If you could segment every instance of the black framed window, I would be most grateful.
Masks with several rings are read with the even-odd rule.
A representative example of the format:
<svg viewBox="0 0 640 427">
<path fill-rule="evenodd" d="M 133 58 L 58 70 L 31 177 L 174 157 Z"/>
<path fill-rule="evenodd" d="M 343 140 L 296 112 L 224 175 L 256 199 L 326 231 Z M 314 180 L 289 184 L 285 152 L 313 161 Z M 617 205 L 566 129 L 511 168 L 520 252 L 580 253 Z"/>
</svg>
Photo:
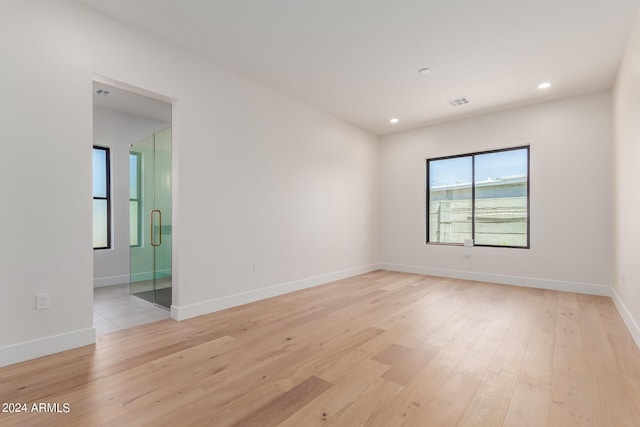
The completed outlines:
<svg viewBox="0 0 640 427">
<path fill-rule="evenodd" d="M 529 146 L 518 147 L 430 159 L 426 161 L 427 175 L 427 243 L 460 245 L 472 238 L 475 246 L 530 248 L 529 169 Z"/>
<path fill-rule="evenodd" d="M 109 148 L 96 146 L 93 146 L 93 249 L 109 249 L 111 246 L 111 202 L 110 179 L 110 153 Z"/>
<path fill-rule="evenodd" d="M 129 160 L 130 180 L 130 201 L 129 205 L 130 225 L 130 246 L 135 247 L 141 246 L 141 233 L 142 229 L 141 224 L 141 153 L 135 152 L 130 152 Z"/>
</svg>

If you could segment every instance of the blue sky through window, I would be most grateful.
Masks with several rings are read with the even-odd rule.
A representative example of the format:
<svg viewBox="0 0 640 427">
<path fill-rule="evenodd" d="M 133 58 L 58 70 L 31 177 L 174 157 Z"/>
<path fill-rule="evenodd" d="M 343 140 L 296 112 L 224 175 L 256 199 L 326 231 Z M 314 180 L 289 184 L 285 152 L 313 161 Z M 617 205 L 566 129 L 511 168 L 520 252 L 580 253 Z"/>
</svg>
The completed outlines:
<svg viewBox="0 0 640 427">
<path fill-rule="evenodd" d="M 472 159 L 469 155 L 465 157 L 461 157 L 431 161 L 429 162 L 429 170 L 430 186 L 434 186 L 449 185 L 459 183 L 470 183 L 472 174 Z"/>
<path fill-rule="evenodd" d="M 475 181 L 484 181 L 488 179 L 502 178 L 516 176 L 527 176 L 527 149 L 511 150 L 475 155 Z M 449 185 L 459 183 L 471 183 L 472 165 L 472 156 L 459 157 L 439 160 L 434 160 L 429 162 L 429 170 L 430 186 L 434 186 Z"/>
<path fill-rule="evenodd" d="M 107 151 L 103 149 L 97 149 L 93 148 L 93 197 L 107 197 Z"/>
<path fill-rule="evenodd" d="M 513 150 L 475 155 L 475 182 L 489 180 L 487 179 L 503 178 L 517 176 L 527 176 L 527 149 Z"/>
</svg>

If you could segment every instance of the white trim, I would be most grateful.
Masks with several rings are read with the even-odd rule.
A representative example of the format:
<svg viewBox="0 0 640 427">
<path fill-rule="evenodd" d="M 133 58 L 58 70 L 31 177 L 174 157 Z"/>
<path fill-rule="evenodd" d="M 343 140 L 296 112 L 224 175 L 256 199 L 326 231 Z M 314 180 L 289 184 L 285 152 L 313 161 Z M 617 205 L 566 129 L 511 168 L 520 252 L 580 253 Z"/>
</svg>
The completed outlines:
<svg viewBox="0 0 640 427">
<path fill-rule="evenodd" d="M 256 290 L 222 297 L 194 304 L 183 306 L 171 305 L 171 318 L 179 321 L 233 307 L 280 295 L 315 286 L 373 271 L 379 269 L 379 265 L 374 264 L 308 278 L 286 283 L 279 284 Z"/>
<path fill-rule="evenodd" d="M 130 275 L 120 275 L 118 276 L 111 276 L 95 278 L 94 279 L 93 287 L 95 288 L 109 286 L 124 284 L 128 284 L 130 281 Z"/>
<path fill-rule="evenodd" d="M 76 348 L 96 343 L 96 332 L 94 327 L 76 331 L 42 338 L 34 340 L 2 347 L 0 347 L 0 367 L 6 366 L 44 356 Z"/>
<path fill-rule="evenodd" d="M 436 268 L 420 266 L 384 263 L 379 266 L 382 269 L 394 271 L 427 275 L 460 279 L 479 281 L 510 285 L 529 287 L 602 296 L 612 296 L 611 288 L 605 285 L 545 279 L 484 273 Z"/>
<path fill-rule="evenodd" d="M 102 277 L 94 278 L 93 288 L 117 285 L 124 284 L 129 284 L 132 278 L 134 282 L 153 280 L 155 274 L 151 271 L 147 272 L 142 272 L 124 275 Z M 171 277 L 171 270 L 159 270 L 157 273 L 166 275 Z"/>
<path fill-rule="evenodd" d="M 131 272 L 129 281 L 135 282 L 148 281 L 153 280 L 154 276 L 153 272 L 151 271 L 147 271 L 149 272 L 142 272 L 132 273 Z"/>
<path fill-rule="evenodd" d="M 158 270 L 155 274 L 153 271 L 141 272 L 133 273 L 127 276 L 121 276 L 126 278 L 125 283 L 130 283 L 131 280 L 133 282 L 150 281 L 155 279 L 153 278 L 159 275 L 164 275 L 164 277 L 158 277 L 160 280 L 164 278 L 172 277 L 172 272 L 169 268 L 164 270 Z"/>
<path fill-rule="evenodd" d="M 640 327 L 638 323 L 627 308 L 618 294 L 615 289 L 612 288 L 612 299 L 620 315 L 624 321 L 628 329 L 638 348 L 640 348 Z"/>
</svg>

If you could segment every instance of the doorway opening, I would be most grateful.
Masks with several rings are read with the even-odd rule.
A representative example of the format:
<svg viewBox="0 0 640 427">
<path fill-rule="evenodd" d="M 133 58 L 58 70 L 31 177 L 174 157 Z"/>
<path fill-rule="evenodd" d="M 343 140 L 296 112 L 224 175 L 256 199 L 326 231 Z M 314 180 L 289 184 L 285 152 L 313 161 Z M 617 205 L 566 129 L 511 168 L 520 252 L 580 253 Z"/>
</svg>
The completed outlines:
<svg viewBox="0 0 640 427">
<path fill-rule="evenodd" d="M 94 157 L 94 324 L 98 335 L 168 318 L 172 300 L 172 121 L 172 104 L 126 90 L 119 86 L 93 81 L 93 147 L 103 156 Z M 106 192 L 109 199 L 107 208 L 97 196 Z M 100 163 L 107 153 L 107 169 Z M 104 187 L 99 181 L 107 170 Z"/>
</svg>

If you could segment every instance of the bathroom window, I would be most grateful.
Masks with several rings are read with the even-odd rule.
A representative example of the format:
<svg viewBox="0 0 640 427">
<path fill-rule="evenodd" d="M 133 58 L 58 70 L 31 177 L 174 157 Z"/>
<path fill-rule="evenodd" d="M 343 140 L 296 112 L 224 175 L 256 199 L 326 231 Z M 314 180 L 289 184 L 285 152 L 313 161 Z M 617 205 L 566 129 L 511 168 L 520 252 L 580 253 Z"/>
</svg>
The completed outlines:
<svg viewBox="0 0 640 427">
<path fill-rule="evenodd" d="M 141 153 L 131 152 L 129 157 L 130 185 L 130 201 L 129 205 L 130 227 L 130 247 L 137 247 L 141 246 L 141 234 L 142 230 L 141 223 Z"/>
<path fill-rule="evenodd" d="M 110 182 L 110 149 L 105 147 L 93 146 L 93 249 L 107 249 L 111 248 L 111 205 Z"/>
</svg>

